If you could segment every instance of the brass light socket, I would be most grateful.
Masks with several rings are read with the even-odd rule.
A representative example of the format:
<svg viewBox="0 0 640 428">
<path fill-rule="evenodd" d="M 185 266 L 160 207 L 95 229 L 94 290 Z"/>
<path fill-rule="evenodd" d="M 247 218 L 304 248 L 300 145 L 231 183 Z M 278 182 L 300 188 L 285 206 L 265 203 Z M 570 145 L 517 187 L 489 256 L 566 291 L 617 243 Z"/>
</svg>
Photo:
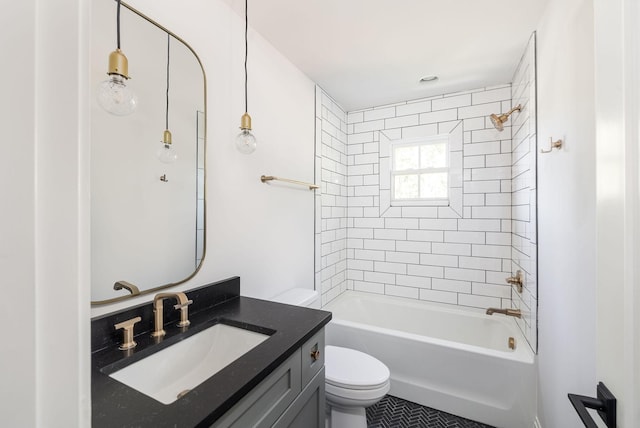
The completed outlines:
<svg viewBox="0 0 640 428">
<path fill-rule="evenodd" d="M 172 135 L 171 133 L 168 129 L 164 131 L 163 136 L 163 143 L 166 145 L 171 145 L 172 143 Z"/>
<path fill-rule="evenodd" d="M 241 120 L 241 124 L 240 129 L 245 130 L 251 130 L 251 119 L 250 115 L 246 112 L 242 115 Z"/>
<path fill-rule="evenodd" d="M 120 49 L 118 49 L 110 53 L 109 58 L 109 65 L 107 74 L 110 75 L 115 74 L 121 76 L 126 79 L 131 79 L 128 75 L 128 59 Z"/>
</svg>

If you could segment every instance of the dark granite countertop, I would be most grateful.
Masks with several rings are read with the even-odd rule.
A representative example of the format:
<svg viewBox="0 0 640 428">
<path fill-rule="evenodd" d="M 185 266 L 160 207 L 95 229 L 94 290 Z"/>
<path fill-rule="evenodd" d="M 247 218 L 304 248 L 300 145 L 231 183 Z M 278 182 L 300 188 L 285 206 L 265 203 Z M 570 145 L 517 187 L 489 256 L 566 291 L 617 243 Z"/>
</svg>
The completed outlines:
<svg viewBox="0 0 640 428">
<path fill-rule="evenodd" d="M 190 315 L 191 325 L 184 330 L 175 326 L 175 310 L 168 312 L 165 324 L 166 337 L 158 344 L 150 336 L 150 303 L 92 320 L 92 427 L 208 427 L 227 411 L 331 320 L 332 313 L 239 296 L 239 279 L 234 277 L 232 287 L 237 291 L 224 294 L 224 298 L 209 300 L 213 305 L 202 304 L 207 287 L 185 292 L 194 302 L 195 310 Z M 111 378 L 109 374 L 220 322 L 269 334 L 269 338 L 171 404 L 165 405 Z M 123 332 L 113 332 L 113 323 L 138 315 L 143 315 L 143 322 L 136 325 L 136 341 L 139 345 L 131 351 L 119 351 L 116 345 Z M 211 285 L 221 290 L 229 290 L 229 281 Z M 196 305 L 199 296 L 201 302 Z"/>
</svg>

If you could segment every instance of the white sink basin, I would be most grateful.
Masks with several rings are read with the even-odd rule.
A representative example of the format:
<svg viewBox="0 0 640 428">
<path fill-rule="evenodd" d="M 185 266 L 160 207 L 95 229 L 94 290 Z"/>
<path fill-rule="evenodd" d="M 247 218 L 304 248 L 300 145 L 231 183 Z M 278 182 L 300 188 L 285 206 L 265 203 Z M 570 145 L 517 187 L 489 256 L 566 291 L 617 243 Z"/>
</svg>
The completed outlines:
<svg viewBox="0 0 640 428">
<path fill-rule="evenodd" d="M 209 328 L 126 367 L 111 374 L 111 377 L 165 404 L 169 404 L 175 401 L 185 393 L 197 386 L 269 337 L 263 334 L 223 324 L 217 324 Z"/>
</svg>

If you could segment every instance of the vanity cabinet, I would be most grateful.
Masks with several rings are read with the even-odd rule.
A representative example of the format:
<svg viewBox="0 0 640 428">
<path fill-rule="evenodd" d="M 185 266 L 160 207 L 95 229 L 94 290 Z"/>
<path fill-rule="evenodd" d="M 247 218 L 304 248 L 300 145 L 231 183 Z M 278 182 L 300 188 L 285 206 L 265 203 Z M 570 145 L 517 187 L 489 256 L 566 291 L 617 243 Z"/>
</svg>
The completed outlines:
<svg viewBox="0 0 640 428">
<path fill-rule="evenodd" d="M 245 428 L 250 427 L 305 428 L 324 428 L 325 410 L 324 340 L 324 328 L 306 342 L 292 355 L 232 408 L 213 424 L 211 428 Z"/>
</svg>

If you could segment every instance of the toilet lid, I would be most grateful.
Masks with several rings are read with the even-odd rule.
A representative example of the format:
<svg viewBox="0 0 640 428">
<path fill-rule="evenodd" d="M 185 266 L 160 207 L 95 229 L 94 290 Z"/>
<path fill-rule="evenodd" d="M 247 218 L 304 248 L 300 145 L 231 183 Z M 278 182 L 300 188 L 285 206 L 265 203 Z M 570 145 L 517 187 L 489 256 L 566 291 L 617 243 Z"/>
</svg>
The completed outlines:
<svg viewBox="0 0 640 428">
<path fill-rule="evenodd" d="M 327 383 L 340 387 L 350 389 L 366 389 L 378 387 L 388 382 L 390 374 L 389 369 L 381 362 L 375 358 L 369 355 L 359 351 L 347 348 L 332 346 L 325 346 L 325 378 Z"/>
</svg>

